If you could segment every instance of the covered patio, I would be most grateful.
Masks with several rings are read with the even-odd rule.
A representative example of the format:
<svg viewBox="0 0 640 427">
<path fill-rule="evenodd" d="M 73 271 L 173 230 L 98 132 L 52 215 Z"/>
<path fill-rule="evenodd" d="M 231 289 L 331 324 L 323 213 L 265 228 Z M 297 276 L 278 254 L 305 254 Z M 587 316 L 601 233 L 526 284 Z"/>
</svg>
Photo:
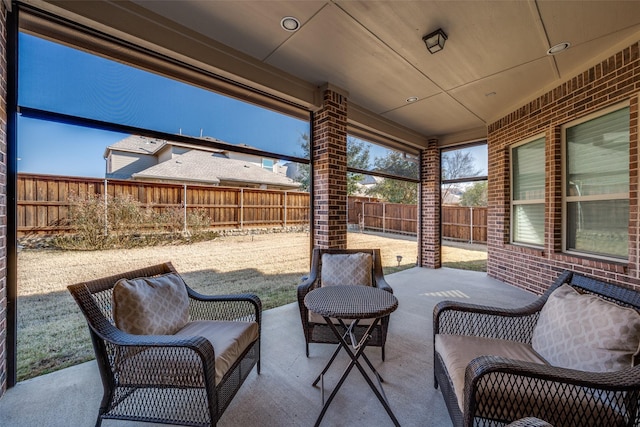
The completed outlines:
<svg viewBox="0 0 640 427">
<path fill-rule="evenodd" d="M 525 305 L 541 293 L 561 271 L 569 269 L 631 288 L 640 287 L 640 224 L 638 213 L 638 121 L 640 78 L 640 28 L 638 2 L 406 2 L 407 8 L 393 9 L 403 2 L 281 2 L 282 10 L 258 8 L 262 2 L 217 2 L 198 26 L 202 2 L 72 2 L 44 0 L 11 2 L 4 0 L 0 24 L 9 37 L 1 65 L 8 81 L 0 96 L 5 112 L 0 121 L 7 133 L 0 136 L 1 206 L 0 308 L 0 426 L 93 426 L 102 391 L 94 361 L 15 384 L 16 279 L 15 176 L 17 169 L 16 117 L 18 113 L 99 126 L 103 122 L 17 104 L 16 54 L 19 30 L 38 34 L 168 76 L 309 120 L 312 142 L 308 163 L 313 170 L 310 247 L 346 247 L 346 212 L 347 134 L 369 139 L 412 156 L 419 165 L 418 222 L 418 267 L 387 276 L 400 304 L 391 321 L 384 364 L 375 348 L 367 353 L 386 380 L 385 392 L 400 423 L 405 426 L 451 426 L 442 396 L 433 386 L 432 308 L 439 300 L 464 298 L 476 303 L 509 306 Z M 264 312 L 262 375 L 251 374 L 218 425 L 225 426 L 279 425 L 311 426 L 321 409 L 320 390 L 310 385 L 334 347 L 313 345 L 307 359 L 296 305 L 288 305 Z M 480 143 L 488 146 L 488 274 L 441 268 L 441 152 Z M 596 139 L 592 159 L 613 159 L 602 175 L 617 178 L 615 223 L 622 232 L 612 234 L 616 250 L 606 248 L 593 233 L 584 238 L 593 247 L 565 242 L 572 231 L 565 220 L 573 211 L 565 178 L 578 171 L 593 180 L 594 170 L 569 170 L 566 156 L 568 135 L 583 125 L 615 113 L 620 115 L 606 134 L 623 135 L 619 140 Z M 391 425 L 389 417 L 358 374 L 352 374 L 325 416 L 324 426 Z M 533 175 L 542 177 L 538 186 L 519 201 L 510 190 L 519 182 L 513 171 L 516 148 L 537 143 Z M 518 240 L 516 203 L 537 208 L 530 215 L 540 239 Z M 442 26 L 449 33 L 448 49 L 434 57 L 424 50 L 423 35 Z M 304 17 L 301 30 L 295 35 L 258 17 L 274 15 L 276 24 L 287 12 Z M 595 232 L 609 226 L 610 216 L 596 216 Z M 603 207 L 594 213 L 607 212 L 611 189 L 601 190 Z M 609 142 L 623 157 L 603 156 Z M 330 389 L 341 372 L 337 366 L 326 381 Z M 185 4 L 191 4 L 191 15 L 183 16 Z M 110 421 L 105 426 L 137 425 Z M 560 46 L 572 48 L 558 56 Z M 241 30 L 230 31 L 231 21 Z"/>
<path fill-rule="evenodd" d="M 485 273 L 445 268 L 435 270 L 416 267 L 386 276 L 399 301 L 398 310 L 392 314 L 387 344 L 386 361 L 381 363 L 379 347 L 368 349 L 367 354 L 385 380 L 384 389 L 392 409 L 402 426 L 451 426 L 442 395 L 433 385 L 432 309 L 438 301 L 449 299 L 509 307 L 523 306 L 535 299 L 535 295 L 488 277 Z M 222 427 L 231 426 L 313 426 L 322 406 L 320 388 L 310 385 L 334 349 L 333 345 L 312 344 L 309 358 L 305 358 L 304 341 L 296 303 L 264 311 L 262 335 L 262 374 L 251 373 L 218 424 Z M 7 391 L 0 401 L 0 425 L 19 427 L 44 426 L 51 427 L 86 426 L 94 424 L 102 392 L 96 362 L 88 362 L 83 364 L 19 383 Z M 324 417 L 322 426 L 386 426 L 393 424 L 358 372 L 352 372 Z M 326 394 L 330 393 L 348 360 L 343 352 L 325 378 Z M 102 426 L 138 426 L 150 424 L 106 420 Z"/>
</svg>

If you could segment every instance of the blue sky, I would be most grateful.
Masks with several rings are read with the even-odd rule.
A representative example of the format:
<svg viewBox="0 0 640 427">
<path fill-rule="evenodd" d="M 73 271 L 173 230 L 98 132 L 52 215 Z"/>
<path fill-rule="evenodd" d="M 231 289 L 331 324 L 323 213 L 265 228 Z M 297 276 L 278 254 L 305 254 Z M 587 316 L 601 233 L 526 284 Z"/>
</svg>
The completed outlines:
<svg viewBox="0 0 640 427">
<path fill-rule="evenodd" d="M 309 122 L 297 119 L 179 82 L 21 33 L 20 42 L 19 105 L 170 133 L 194 136 L 210 136 L 235 144 L 245 144 L 268 151 L 301 156 L 300 135 L 309 133 Z M 104 176 L 105 162 L 102 156 L 106 147 L 124 138 L 126 134 L 102 131 L 39 121 L 22 117 L 19 121 L 18 140 L 18 167 L 21 172 L 48 173 L 81 176 Z"/>
<path fill-rule="evenodd" d="M 175 134 L 194 136 L 210 136 L 234 144 L 246 144 L 266 151 L 302 157 L 301 135 L 309 133 L 309 122 L 297 119 L 205 90 L 22 33 L 19 40 L 19 105 L 71 115 Z M 18 171 L 24 172 L 93 177 L 104 177 L 105 163 L 103 156 L 106 147 L 124 138 L 128 135 L 20 117 L 18 121 Z M 372 144 L 370 151 L 371 165 L 376 157 L 384 157 L 389 150 Z M 486 149 L 474 155 L 486 172 Z"/>
</svg>

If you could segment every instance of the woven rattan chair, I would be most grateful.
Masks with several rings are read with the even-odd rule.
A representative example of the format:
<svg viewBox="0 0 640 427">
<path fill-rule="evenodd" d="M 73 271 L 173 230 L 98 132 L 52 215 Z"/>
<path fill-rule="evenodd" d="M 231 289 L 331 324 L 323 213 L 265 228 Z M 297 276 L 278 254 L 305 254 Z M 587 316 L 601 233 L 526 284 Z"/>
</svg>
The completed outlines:
<svg viewBox="0 0 640 427">
<path fill-rule="evenodd" d="M 380 253 L 379 249 L 359 249 L 347 250 L 314 248 L 312 255 L 311 272 L 298 287 L 297 292 L 298 302 L 306 345 L 306 355 L 309 356 L 309 343 L 321 343 L 338 344 L 337 338 L 325 321 L 319 316 L 314 316 L 310 314 L 304 303 L 305 295 L 323 284 L 323 255 L 339 255 L 368 254 L 371 258 L 371 270 L 369 276 L 370 283 L 366 283 L 392 293 L 394 292 L 384 278 Z M 385 357 L 385 345 L 390 316 L 384 316 L 374 330 L 367 346 L 381 347 L 382 361 Z M 367 323 L 356 325 L 355 335 L 359 340 L 367 328 Z M 354 284 L 350 282 L 351 278 L 346 277 L 340 283 L 345 285 Z"/>
<path fill-rule="evenodd" d="M 179 332 L 174 335 L 132 335 L 117 328 L 112 314 L 113 289 L 118 279 L 156 278 L 176 272 L 170 262 L 70 286 L 68 288 L 87 320 L 104 391 L 96 426 L 100 426 L 103 419 L 116 419 L 196 426 L 215 426 L 249 373 L 256 364 L 260 373 L 260 341 L 261 301 L 254 295 L 204 296 L 186 286 L 188 295 L 188 324 L 202 328 L 202 335 L 189 335 Z M 255 338 L 257 325 L 257 338 L 236 350 L 236 357 L 223 361 L 215 338 L 201 336 L 225 328 L 235 331 L 239 328 L 250 328 Z M 232 346 L 234 332 L 231 337 L 225 336 L 224 352 Z"/>
<path fill-rule="evenodd" d="M 560 275 L 544 295 L 525 307 L 509 309 L 483 306 L 453 301 L 441 301 L 434 309 L 434 364 L 435 386 L 440 387 L 454 427 L 491 426 L 503 426 L 525 417 L 523 424 L 515 423 L 511 425 L 531 425 L 531 417 L 536 417 L 556 427 L 617 426 L 640 427 L 640 367 L 637 363 L 614 371 L 588 371 L 555 366 L 548 363 L 531 363 L 503 356 L 483 355 L 475 358 L 466 365 L 463 388 L 464 404 L 460 407 L 454 384 L 441 355 L 436 349 L 436 335 L 453 337 L 463 342 L 465 337 L 497 339 L 528 345 L 532 343 L 535 328 L 541 317 L 541 311 L 554 291 L 565 284 L 584 295 L 593 295 L 618 306 L 640 310 L 640 292 L 587 277 L 567 270 Z M 468 346 L 457 353 L 471 353 Z"/>
</svg>

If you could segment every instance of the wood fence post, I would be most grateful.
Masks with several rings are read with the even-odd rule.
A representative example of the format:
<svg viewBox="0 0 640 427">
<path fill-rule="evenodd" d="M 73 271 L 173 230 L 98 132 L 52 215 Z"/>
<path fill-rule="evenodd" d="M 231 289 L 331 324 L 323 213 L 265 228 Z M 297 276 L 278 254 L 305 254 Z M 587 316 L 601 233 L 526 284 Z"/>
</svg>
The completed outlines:
<svg viewBox="0 0 640 427">
<path fill-rule="evenodd" d="M 105 178 L 104 181 L 104 237 L 108 236 L 108 194 L 107 190 L 108 182 L 107 178 Z"/>
<path fill-rule="evenodd" d="M 240 188 L 240 229 L 243 229 L 243 213 L 244 215 L 243 206 L 243 198 L 244 194 L 243 192 L 243 188 Z"/>
<path fill-rule="evenodd" d="M 382 217 L 383 224 L 382 225 L 382 232 L 385 233 L 386 231 L 386 203 L 383 202 L 382 207 L 383 208 Z"/>
<path fill-rule="evenodd" d="M 470 206 L 470 243 L 473 243 L 473 228 L 474 224 L 473 217 L 473 206 Z"/>
<path fill-rule="evenodd" d="M 283 227 L 285 227 L 286 229 L 287 223 L 287 191 L 284 191 L 284 208 L 283 223 Z"/>
<path fill-rule="evenodd" d="M 187 233 L 188 232 L 187 221 L 187 184 L 185 183 L 183 187 L 183 224 L 184 222 L 183 229 L 183 233 Z"/>
</svg>

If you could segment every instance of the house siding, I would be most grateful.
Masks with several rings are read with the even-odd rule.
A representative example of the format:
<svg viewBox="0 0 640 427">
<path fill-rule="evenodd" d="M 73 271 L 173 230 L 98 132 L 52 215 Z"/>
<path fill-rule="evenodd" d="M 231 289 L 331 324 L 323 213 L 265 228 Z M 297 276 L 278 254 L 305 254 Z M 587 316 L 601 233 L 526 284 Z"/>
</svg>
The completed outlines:
<svg viewBox="0 0 640 427">
<path fill-rule="evenodd" d="M 638 261 L 640 242 L 638 199 L 638 101 L 640 90 L 640 42 L 637 42 L 592 67 L 488 126 L 488 206 L 488 275 L 524 289 L 539 293 L 544 292 L 561 271 L 568 269 L 640 290 L 640 272 Z M 627 262 L 613 262 L 605 260 L 562 253 L 562 125 L 622 102 L 628 102 L 630 109 L 629 257 Z M 537 249 L 510 244 L 510 147 L 514 144 L 537 135 L 544 135 L 546 139 L 545 160 L 545 245 Z"/>
<path fill-rule="evenodd" d="M 155 164 L 161 163 L 165 161 L 173 159 L 175 157 L 185 153 L 191 150 L 190 148 L 167 145 L 157 156 L 157 162 L 150 165 L 151 166 Z"/>
<path fill-rule="evenodd" d="M 157 164 L 157 158 L 152 155 L 148 155 L 125 152 L 113 152 L 110 156 L 110 160 L 109 177 L 121 179 L 126 179 L 131 178 L 132 174 L 142 171 Z"/>
</svg>

